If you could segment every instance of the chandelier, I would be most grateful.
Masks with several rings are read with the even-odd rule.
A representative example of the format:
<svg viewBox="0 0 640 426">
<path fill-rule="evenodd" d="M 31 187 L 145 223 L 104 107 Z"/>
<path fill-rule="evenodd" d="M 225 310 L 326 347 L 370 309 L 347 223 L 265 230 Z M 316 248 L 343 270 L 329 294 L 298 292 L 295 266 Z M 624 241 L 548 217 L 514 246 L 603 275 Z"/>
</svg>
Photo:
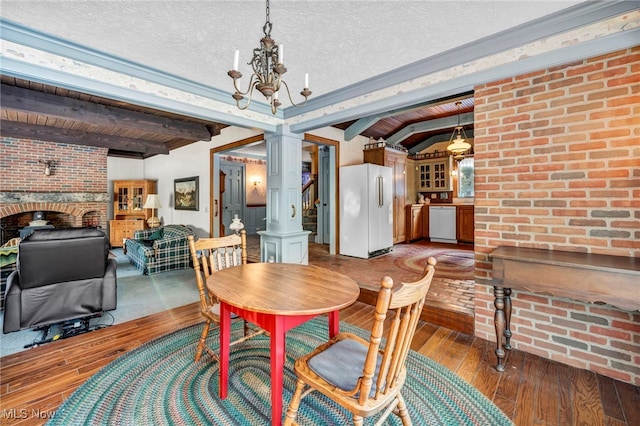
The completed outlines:
<svg viewBox="0 0 640 426">
<path fill-rule="evenodd" d="M 450 139 L 450 142 L 446 149 L 454 155 L 460 155 L 462 154 L 471 148 L 471 144 L 466 141 L 467 137 L 465 132 L 463 128 L 460 124 L 460 108 L 461 102 L 457 100 L 456 104 L 458 111 L 458 124 L 455 128 Z"/>
<path fill-rule="evenodd" d="M 236 101 L 237 107 L 242 110 L 247 109 L 251 102 L 255 89 L 262 93 L 269 101 L 273 115 L 281 104 L 278 98 L 278 94 L 282 85 L 285 87 L 287 95 L 292 105 L 297 107 L 305 105 L 312 92 L 308 88 L 308 73 L 305 73 L 304 89 L 299 93 L 304 97 L 304 103 L 296 104 L 291 97 L 288 85 L 281 77 L 288 71 L 284 65 L 282 44 L 278 45 L 271 37 L 272 24 L 269 19 L 269 0 L 266 0 L 266 21 L 263 27 L 264 36 L 260 41 L 260 47 L 253 49 L 253 58 L 247 64 L 252 66 L 253 70 L 248 87 L 245 92 L 240 89 L 240 81 L 242 74 L 238 71 L 239 51 L 235 50 L 233 69 L 227 73 L 233 79 L 235 92 L 232 96 Z M 245 96 L 249 97 L 241 107 L 241 102 Z"/>
</svg>

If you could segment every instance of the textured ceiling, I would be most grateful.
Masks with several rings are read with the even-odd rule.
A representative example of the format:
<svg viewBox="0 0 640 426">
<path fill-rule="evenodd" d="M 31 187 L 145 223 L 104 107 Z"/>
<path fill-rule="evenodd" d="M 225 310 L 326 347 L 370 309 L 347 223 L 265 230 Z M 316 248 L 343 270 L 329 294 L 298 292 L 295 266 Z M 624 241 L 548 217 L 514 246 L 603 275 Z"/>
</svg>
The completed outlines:
<svg viewBox="0 0 640 426">
<path fill-rule="evenodd" d="M 581 2 L 572 1 L 367 1 L 271 0 L 270 19 L 273 25 L 272 38 L 284 44 L 285 64 L 289 71 L 285 77 L 295 95 L 302 89 L 305 71 L 310 74 L 310 88 L 316 97 L 416 61 L 563 9 Z M 117 1 L 44 1 L 1 0 L 1 13 L 4 18 L 64 39 L 190 80 L 231 92 L 231 79 L 225 74 L 232 66 L 234 49 L 240 49 L 240 64 L 249 62 L 252 50 L 258 46 L 265 18 L 265 1 L 153 1 L 139 0 Z M 249 76 L 249 66 L 240 69 L 245 76 Z"/>
<path fill-rule="evenodd" d="M 271 37 L 284 45 L 285 66 L 289 69 L 285 78 L 296 100 L 303 85 L 305 71 L 309 73 L 312 97 L 323 95 L 415 62 L 495 34 L 575 5 L 582 1 L 402 1 L 370 1 L 270 0 Z M 116 0 L 96 1 L 36 1 L 0 0 L 2 18 L 72 43 L 192 81 L 232 93 L 232 82 L 226 73 L 232 66 L 235 48 L 240 50 L 240 70 L 248 80 L 252 50 L 258 46 L 265 20 L 265 1 L 179 1 Z M 455 100 L 463 100 L 460 113 L 473 114 L 473 96 L 467 93 L 426 105 L 408 107 L 391 116 L 383 117 L 367 128 L 359 127 L 357 119 L 334 125 L 348 132 L 358 128 L 358 134 L 375 139 L 382 138 L 401 144 L 412 152 L 418 152 L 431 144 L 448 140 L 454 125 L 435 127 L 425 122 L 457 114 Z M 129 129 L 113 128 L 94 133 L 72 135 L 81 141 L 110 145 L 110 154 L 144 158 L 200 140 L 197 131 L 185 138 L 169 133 L 161 136 L 142 128 Z M 5 133 L 13 129 L 17 138 L 26 134 L 69 136 L 62 128 L 94 129 L 94 123 L 81 120 L 86 114 L 67 115 L 42 121 L 60 123 L 59 128 L 21 128 L 18 123 L 27 123 L 43 114 L 21 110 L 20 101 L 13 106 L 0 108 L 0 116 L 5 124 Z M 103 99 L 99 102 L 109 108 L 129 108 L 145 114 L 155 114 L 179 127 L 187 120 L 190 126 L 201 126 L 214 135 L 224 124 L 189 119 Z M 2 83 L 52 93 L 56 88 L 5 78 Z M 77 97 L 95 102 L 97 98 L 77 93 Z M 80 111 L 92 107 L 75 103 L 74 107 Z M 469 122 L 464 128 L 472 136 L 473 125 Z M 40 95 L 33 93 L 29 97 L 39 99 Z M 114 114 L 129 114 L 117 109 Z M 60 98 L 61 105 L 70 102 Z M 133 133 L 134 139 L 123 138 Z"/>
</svg>

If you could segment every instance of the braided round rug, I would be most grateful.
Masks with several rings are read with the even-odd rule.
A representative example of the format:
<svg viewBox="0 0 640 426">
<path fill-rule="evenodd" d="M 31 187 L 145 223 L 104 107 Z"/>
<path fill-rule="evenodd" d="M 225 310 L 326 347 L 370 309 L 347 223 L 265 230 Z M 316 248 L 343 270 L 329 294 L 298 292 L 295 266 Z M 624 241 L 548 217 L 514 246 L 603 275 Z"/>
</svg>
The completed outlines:
<svg viewBox="0 0 640 426">
<path fill-rule="evenodd" d="M 195 349 L 202 325 L 195 325 L 151 341 L 111 362 L 82 385 L 62 404 L 47 424 L 52 425 L 83 425 L 92 424 L 115 425 L 270 425 L 270 362 L 268 337 L 260 336 L 231 347 L 229 390 L 227 399 L 223 401 L 218 398 L 218 365 L 205 353 L 199 363 L 194 362 Z M 449 370 L 428 358 L 412 351 L 407 360 L 408 376 L 402 393 L 408 406 L 413 423 L 417 425 L 512 425 L 511 421 L 496 406 L 477 390 Z M 287 332 L 287 356 L 285 368 L 283 398 L 283 415 L 291 398 L 296 379 L 292 368 L 294 360 L 327 339 L 327 317 L 319 317 Z M 297 417 L 300 425 L 342 425 L 351 423 L 350 414 L 316 392 L 303 399 Z M 349 324 L 341 323 L 341 331 L 348 331 L 365 336 L 369 333 Z M 210 333 L 209 340 L 211 347 L 217 347 L 218 338 L 217 329 Z M 391 425 L 402 424 L 396 416 L 390 415 L 385 424 Z"/>
</svg>

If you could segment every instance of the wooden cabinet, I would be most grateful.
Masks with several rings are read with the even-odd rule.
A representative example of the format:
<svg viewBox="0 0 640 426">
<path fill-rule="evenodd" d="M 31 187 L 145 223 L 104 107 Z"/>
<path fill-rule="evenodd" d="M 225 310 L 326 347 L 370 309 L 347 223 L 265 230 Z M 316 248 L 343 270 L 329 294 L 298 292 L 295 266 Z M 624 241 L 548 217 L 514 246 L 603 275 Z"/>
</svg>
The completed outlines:
<svg viewBox="0 0 640 426">
<path fill-rule="evenodd" d="M 429 204 L 414 204 L 406 206 L 406 241 L 409 242 L 429 237 Z"/>
<path fill-rule="evenodd" d="M 125 219 L 123 220 L 111 220 L 109 224 L 110 228 L 110 243 L 112 247 L 122 247 L 124 239 L 133 238 L 135 231 L 145 229 L 146 222 L 141 219 Z"/>
<path fill-rule="evenodd" d="M 114 198 L 113 202 L 114 206 L 114 219 L 125 219 L 140 218 L 146 220 L 151 216 L 151 210 L 142 208 L 145 202 L 148 194 L 156 193 L 156 181 L 148 180 L 117 180 L 113 181 L 114 189 Z"/>
<path fill-rule="evenodd" d="M 458 205 L 456 212 L 456 235 L 457 241 L 462 242 L 474 242 L 474 206 L 471 205 L 467 206 L 462 206 Z"/>
<path fill-rule="evenodd" d="M 152 210 L 142 208 L 145 202 L 148 194 L 156 193 L 156 181 L 152 180 L 115 180 L 113 183 L 113 203 L 114 219 L 109 222 L 110 243 L 112 247 L 121 247 L 125 238 L 133 238 L 135 230 L 146 228 L 146 221 L 152 214 Z"/>
<path fill-rule="evenodd" d="M 411 242 L 423 238 L 423 219 L 424 221 L 423 205 L 419 204 L 415 204 L 411 205 L 406 205 L 406 242 Z"/>
<path fill-rule="evenodd" d="M 406 241 L 405 211 L 406 199 L 406 173 L 407 153 L 393 149 L 389 147 L 377 147 L 363 150 L 365 163 L 371 163 L 391 167 L 394 181 L 393 186 L 393 219 L 394 223 L 393 230 L 393 242 L 394 244 Z"/>
<path fill-rule="evenodd" d="M 416 162 L 417 173 L 416 180 L 419 192 L 442 191 L 450 191 L 452 186 L 451 183 L 451 156 L 434 159 L 424 160 L 420 160 Z"/>
<path fill-rule="evenodd" d="M 423 227 L 422 232 L 422 238 L 429 238 L 429 204 L 424 204 L 422 209 L 422 213 L 423 217 L 422 222 Z"/>
</svg>

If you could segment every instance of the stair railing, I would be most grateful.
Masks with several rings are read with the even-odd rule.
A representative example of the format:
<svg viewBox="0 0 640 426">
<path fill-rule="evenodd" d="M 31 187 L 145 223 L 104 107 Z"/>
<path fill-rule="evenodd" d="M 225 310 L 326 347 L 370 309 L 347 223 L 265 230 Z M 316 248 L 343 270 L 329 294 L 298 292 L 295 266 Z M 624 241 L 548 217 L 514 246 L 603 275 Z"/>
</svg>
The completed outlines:
<svg viewBox="0 0 640 426">
<path fill-rule="evenodd" d="M 311 175 L 309 180 L 303 185 L 302 190 L 302 202 L 303 216 L 308 214 L 309 210 L 314 209 L 315 197 L 315 175 Z"/>
</svg>

